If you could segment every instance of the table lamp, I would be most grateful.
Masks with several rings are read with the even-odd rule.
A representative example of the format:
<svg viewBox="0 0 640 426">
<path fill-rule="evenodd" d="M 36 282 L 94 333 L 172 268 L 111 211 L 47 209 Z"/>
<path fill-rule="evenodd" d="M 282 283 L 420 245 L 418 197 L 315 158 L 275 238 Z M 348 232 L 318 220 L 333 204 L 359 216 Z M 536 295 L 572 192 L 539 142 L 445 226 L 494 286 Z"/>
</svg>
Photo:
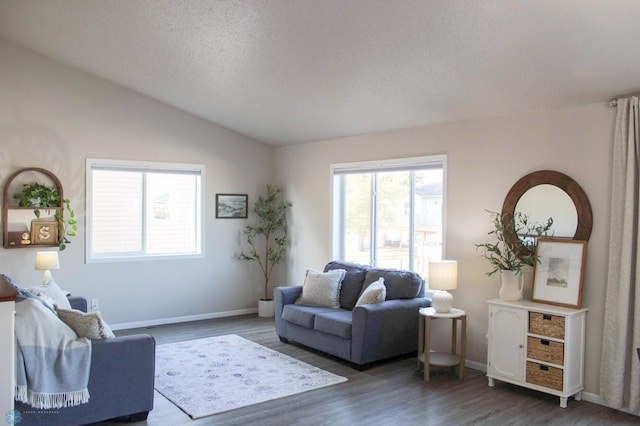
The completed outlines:
<svg viewBox="0 0 640 426">
<path fill-rule="evenodd" d="M 53 281 L 52 275 L 50 270 L 55 269 L 59 269 L 60 267 L 58 252 L 52 251 L 47 252 L 37 252 L 36 256 L 35 267 L 36 270 L 44 270 L 43 280 L 43 284 L 47 284 Z"/>
<path fill-rule="evenodd" d="M 449 313 L 453 305 L 453 296 L 445 290 L 453 290 L 457 288 L 457 261 L 453 260 L 441 260 L 439 261 L 429 261 L 429 289 L 436 290 L 432 297 L 432 305 L 436 312 L 441 313 Z"/>
</svg>

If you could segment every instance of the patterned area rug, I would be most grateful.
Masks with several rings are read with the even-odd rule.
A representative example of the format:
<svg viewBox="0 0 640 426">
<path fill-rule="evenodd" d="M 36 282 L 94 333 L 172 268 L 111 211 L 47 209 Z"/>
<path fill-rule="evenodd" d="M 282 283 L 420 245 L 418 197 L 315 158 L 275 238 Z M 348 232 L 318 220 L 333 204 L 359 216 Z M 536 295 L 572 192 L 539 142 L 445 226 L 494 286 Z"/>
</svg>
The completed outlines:
<svg viewBox="0 0 640 426">
<path fill-rule="evenodd" d="M 272 350 L 236 335 L 228 335 L 175 343 L 158 345 L 156 352 L 155 389 L 194 419 L 331 385 L 347 381 L 344 377 L 338 376 Z"/>
</svg>

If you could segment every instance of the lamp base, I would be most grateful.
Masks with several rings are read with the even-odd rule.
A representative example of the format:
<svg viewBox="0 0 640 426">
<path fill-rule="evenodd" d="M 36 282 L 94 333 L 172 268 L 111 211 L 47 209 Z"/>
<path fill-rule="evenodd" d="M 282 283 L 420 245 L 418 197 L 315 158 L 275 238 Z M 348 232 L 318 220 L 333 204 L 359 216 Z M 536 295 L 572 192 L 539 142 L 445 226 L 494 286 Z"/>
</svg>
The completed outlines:
<svg viewBox="0 0 640 426">
<path fill-rule="evenodd" d="M 446 291 L 436 290 L 432 297 L 432 306 L 437 313 L 446 313 L 450 312 L 450 311 L 453 306 L 453 296 Z"/>
</svg>

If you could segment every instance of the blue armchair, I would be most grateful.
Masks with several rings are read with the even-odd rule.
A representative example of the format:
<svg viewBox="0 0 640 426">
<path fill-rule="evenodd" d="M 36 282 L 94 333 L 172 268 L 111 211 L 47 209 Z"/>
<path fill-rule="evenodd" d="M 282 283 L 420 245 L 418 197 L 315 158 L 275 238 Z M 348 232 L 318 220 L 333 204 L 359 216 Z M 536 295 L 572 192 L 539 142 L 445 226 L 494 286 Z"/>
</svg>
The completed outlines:
<svg viewBox="0 0 640 426">
<path fill-rule="evenodd" d="M 90 374 L 88 388 L 90 395 L 89 403 L 67 408 L 46 410 L 35 408 L 17 401 L 14 408 L 19 411 L 24 425 L 62 426 L 83 425 L 121 417 L 131 421 L 141 421 L 146 419 L 149 411 L 153 409 L 155 362 L 155 341 L 152 336 L 143 334 L 98 340 L 92 340 L 92 348 Z M 87 312 L 87 299 L 76 296 L 69 297 L 72 308 Z"/>
</svg>

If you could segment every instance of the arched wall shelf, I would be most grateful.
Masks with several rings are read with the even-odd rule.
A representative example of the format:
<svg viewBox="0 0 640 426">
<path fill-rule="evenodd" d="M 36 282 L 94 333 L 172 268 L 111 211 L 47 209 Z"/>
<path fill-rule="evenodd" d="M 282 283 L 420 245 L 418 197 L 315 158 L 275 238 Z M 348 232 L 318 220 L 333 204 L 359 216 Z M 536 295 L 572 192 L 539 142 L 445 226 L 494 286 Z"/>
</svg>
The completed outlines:
<svg viewBox="0 0 640 426">
<path fill-rule="evenodd" d="M 54 247 L 58 246 L 62 237 L 58 231 L 59 225 L 57 220 L 50 222 L 55 223 L 56 233 L 55 241 L 43 243 L 36 243 L 33 237 L 31 223 L 25 224 L 28 230 L 22 231 L 10 231 L 9 228 L 12 213 L 17 213 L 39 209 L 36 207 L 21 207 L 10 202 L 13 200 L 12 185 L 20 175 L 31 173 L 43 175 L 42 180 L 45 181 L 50 180 L 57 189 L 60 196 L 60 206 L 43 207 L 38 210 L 49 211 L 61 210 L 61 217 L 64 217 L 63 206 L 64 194 L 62 185 L 59 179 L 51 172 L 42 168 L 30 167 L 21 169 L 12 174 L 7 180 L 4 186 L 3 191 L 2 224 L 3 228 L 3 248 L 10 248 L 49 247 Z M 22 237 L 26 233 L 30 234 L 28 240 Z M 14 186 L 13 190 L 18 192 Z"/>
</svg>

